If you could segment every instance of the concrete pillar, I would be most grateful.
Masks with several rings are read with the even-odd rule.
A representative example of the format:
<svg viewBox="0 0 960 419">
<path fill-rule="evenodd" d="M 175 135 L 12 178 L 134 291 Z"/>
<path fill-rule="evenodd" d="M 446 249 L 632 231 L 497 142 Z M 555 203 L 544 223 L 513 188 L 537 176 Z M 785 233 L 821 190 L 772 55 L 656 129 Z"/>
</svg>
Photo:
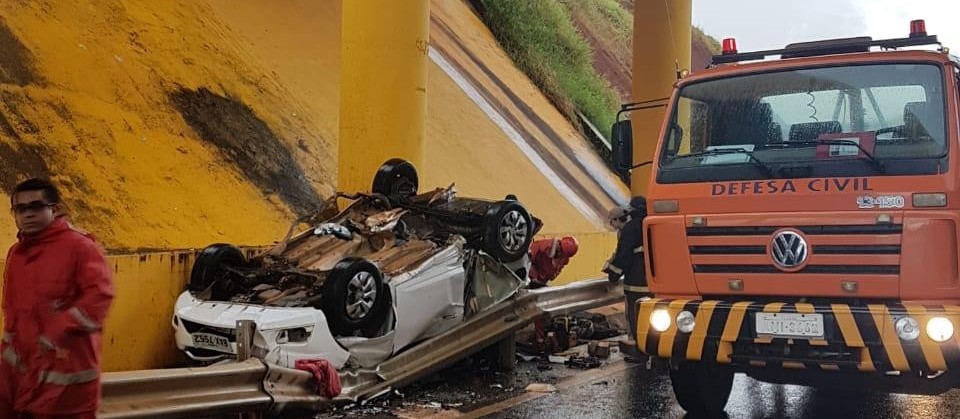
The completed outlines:
<svg viewBox="0 0 960 419">
<path fill-rule="evenodd" d="M 342 6 L 341 71 L 338 168 L 338 188 L 348 192 L 370 190 L 372 178 L 380 164 L 392 157 L 404 158 L 418 167 L 423 163 L 423 148 L 425 133 L 427 65 L 428 59 L 429 0 L 346 0 Z"/>
<path fill-rule="evenodd" d="M 633 68 L 632 74 L 633 102 L 651 101 L 670 97 L 673 85 L 677 79 L 677 70 L 690 69 L 691 64 L 692 22 L 692 0 L 636 0 L 634 8 Z M 631 116 L 633 131 L 633 159 L 635 164 L 652 160 L 659 140 L 665 107 L 631 111 Z M 652 165 L 633 170 L 631 188 L 634 194 L 646 194 Z"/>
</svg>

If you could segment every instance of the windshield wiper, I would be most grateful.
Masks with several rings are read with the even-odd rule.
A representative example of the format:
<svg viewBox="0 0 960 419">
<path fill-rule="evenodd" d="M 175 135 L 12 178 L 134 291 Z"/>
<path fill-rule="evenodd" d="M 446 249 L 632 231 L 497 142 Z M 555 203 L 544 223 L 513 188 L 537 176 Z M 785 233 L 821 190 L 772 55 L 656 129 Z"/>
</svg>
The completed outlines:
<svg viewBox="0 0 960 419">
<path fill-rule="evenodd" d="M 771 167 L 761 160 L 754 156 L 753 152 L 745 148 L 737 147 L 735 148 L 726 148 L 706 150 L 687 154 L 680 156 L 673 156 L 677 158 L 698 157 L 720 155 L 733 154 L 744 154 L 749 157 L 749 161 L 753 163 L 760 168 L 767 178 L 773 178 L 774 172 Z"/>
<path fill-rule="evenodd" d="M 764 145 L 768 147 L 793 148 L 798 148 L 815 146 L 820 145 L 842 145 L 855 146 L 862 152 L 864 157 L 869 161 L 877 173 L 885 173 L 885 167 L 882 161 L 878 159 L 865 149 L 856 141 L 840 139 L 825 139 L 823 140 L 791 141 L 780 143 L 768 143 Z"/>
</svg>

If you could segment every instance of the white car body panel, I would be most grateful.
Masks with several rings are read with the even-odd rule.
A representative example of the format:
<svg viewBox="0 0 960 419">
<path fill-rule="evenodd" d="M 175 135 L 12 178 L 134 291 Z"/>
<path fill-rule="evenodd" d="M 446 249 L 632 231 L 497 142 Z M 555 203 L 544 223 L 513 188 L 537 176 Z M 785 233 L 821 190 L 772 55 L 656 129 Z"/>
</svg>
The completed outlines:
<svg viewBox="0 0 960 419">
<path fill-rule="evenodd" d="M 372 339 L 351 337 L 343 339 L 345 344 L 341 344 L 332 334 L 322 311 L 309 307 L 294 307 L 290 308 L 225 302 L 205 301 L 196 298 L 189 292 L 182 293 L 176 304 L 174 325 L 177 347 L 196 361 L 213 361 L 230 357 L 230 354 L 203 357 L 190 350 L 193 345 L 193 337 L 183 322 L 188 321 L 199 325 L 232 331 L 239 320 L 251 320 L 258 326 L 254 341 L 254 354 L 270 363 L 292 368 L 299 359 L 325 359 L 338 369 L 342 368 L 353 358 L 354 363 L 364 366 L 381 362 L 412 343 L 437 335 L 459 324 L 462 320 L 465 279 L 463 264 L 463 252 L 459 246 L 450 245 L 432 256 L 420 265 L 393 278 L 385 278 L 390 288 L 393 304 L 394 329 L 383 336 Z M 282 331 L 301 327 L 313 329 L 306 343 L 278 343 L 277 338 Z M 236 343 L 230 342 L 230 353 L 236 354 Z M 384 353 L 384 346 L 391 353 Z"/>
<path fill-rule="evenodd" d="M 465 277 L 462 261 L 462 253 L 455 246 L 451 246 L 431 258 L 415 269 L 404 273 L 391 280 L 396 318 L 396 335 L 394 343 L 394 353 L 414 342 L 431 336 L 424 333 L 434 329 L 434 325 L 439 324 L 447 331 L 462 320 Z"/>
</svg>

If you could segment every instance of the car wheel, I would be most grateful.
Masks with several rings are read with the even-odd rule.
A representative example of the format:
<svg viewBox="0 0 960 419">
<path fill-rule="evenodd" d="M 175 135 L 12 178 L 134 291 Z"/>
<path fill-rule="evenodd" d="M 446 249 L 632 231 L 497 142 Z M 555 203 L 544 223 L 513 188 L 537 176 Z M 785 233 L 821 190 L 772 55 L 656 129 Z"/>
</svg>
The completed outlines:
<svg viewBox="0 0 960 419">
<path fill-rule="evenodd" d="M 692 417 L 705 418 L 722 417 L 731 392 L 734 378 L 733 370 L 724 366 L 700 363 L 682 362 L 674 368 L 670 368 L 670 374 L 672 387 L 678 402 Z"/>
<path fill-rule="evenodd" d="M 395 202 L 405 200 L 416 195 L 418 190 L 418 176 L 414 167 L 410 162 L 397 158 L 389 160 L 380 166 L 374 178 L 371 192 L 383 195 Z"/>
<path fill-rule="evenodd" d="M 229 244 L 213 244 L 203 249 L 198 255 L 192 268 L 188 287 L 189 291 L 198 292 L 204 291 L 219 280 L 226 278 L 228 271 L 225 267 L 238 267 L 245 264 L 246 260 L 241 250 Z"/>
<path fill-rule="evenodd" d="M 518 201 L 500 201 L 492 206 L 488 211 L 484 219 L 483 250 L 492 256 L 504 262 L 513 262 L 522 258 L 527 252 L 533 237 L 533 226 L 530 215 Z"/>
<path fill-rule="evenodd" d="M 360 258 L 348 258 L 339 262 L 329 273 L 323 285 L 321 307 L 329 322 L 332 332 L 337 336 L 353 336 L 374 337 L 387 319 L 389 306 L 384 283 L 379 269 L 372 263 Z"/>
</svg>

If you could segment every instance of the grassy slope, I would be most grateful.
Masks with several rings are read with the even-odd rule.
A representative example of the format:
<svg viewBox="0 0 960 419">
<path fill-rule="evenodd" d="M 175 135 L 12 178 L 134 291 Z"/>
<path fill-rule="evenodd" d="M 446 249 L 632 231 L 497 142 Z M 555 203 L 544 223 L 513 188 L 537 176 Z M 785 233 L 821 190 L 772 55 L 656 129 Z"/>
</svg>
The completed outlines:
<svg viewBox="0 0 960 419">
<path fill-rule="evenodd" d="M 591 47 L 574 25 L 569 11 L 560 0 L 529 1 L 525 0 L 478 0 L 479 9 L 484 20 L 504 48 L 516 63 L 571 121 L 576 121 L 575 111 L 579 110 L 595 125 L 601 127 L 611 126 L 620 99 L 605 80 L 593 68 Z"/>
<path fill-rule="evenodd" d="M 577 121 L 576 111 L 582 112 L 588 120 L 603 131 L 611 125 L 620 103 L 630 100 L 630 75 L 632 47 L 632 2 L 613 0 L 473 0 L 474 4 L 485 22 L 514 61 L 571 121 Z M 720 52 L 719 42 L 694 26 L 693 31 L 693 71 L 702 68 L 709 62 L 709 54 Z"/>
</svg>

